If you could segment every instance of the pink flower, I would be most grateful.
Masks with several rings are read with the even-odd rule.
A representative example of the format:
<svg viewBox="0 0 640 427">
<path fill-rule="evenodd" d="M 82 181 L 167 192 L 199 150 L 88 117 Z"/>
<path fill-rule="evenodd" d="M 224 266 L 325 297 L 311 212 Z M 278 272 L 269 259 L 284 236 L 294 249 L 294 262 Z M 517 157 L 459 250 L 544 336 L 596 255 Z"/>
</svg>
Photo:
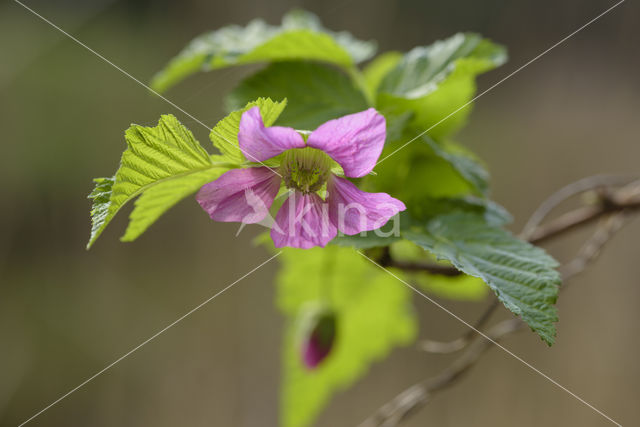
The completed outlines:
<svg viewBox="0 0 640 427">
<path fill-rule="evenodd" d="M 262 163 L 279 155 L 280 165 L 274 169 L 264 166 L 254 166 L 228 171 L 214 181 L 203 186 L 197 195 L 197 201 L 213 220 L 227 222 L 257 223 L 265 220 L 282 183 L 291 193 L 277 213 L 271 233 L 276 248 L 288 246 L 299 248 L 323 247 L 337 235 L 338 230 L 347 235 L 378 229 L 397 213 L 406 209 L 404 204 L 385 193 L 368 193 L 360 190 L 348 180 L 332 172 L 336 163 L 342 168 L 345 177 L 354 178 L 365 176 L 373 169 L 382 151 L 386 135 L 385 119 L 373 108 L 326 122 L 310 134 L 306 141 L 300 133 L 292 128 L 275 126 L 265 127 L 258 107 L 254 107 L 242 114 L 238 135 L 239 147 L 248 160 Z"/>
</svg>

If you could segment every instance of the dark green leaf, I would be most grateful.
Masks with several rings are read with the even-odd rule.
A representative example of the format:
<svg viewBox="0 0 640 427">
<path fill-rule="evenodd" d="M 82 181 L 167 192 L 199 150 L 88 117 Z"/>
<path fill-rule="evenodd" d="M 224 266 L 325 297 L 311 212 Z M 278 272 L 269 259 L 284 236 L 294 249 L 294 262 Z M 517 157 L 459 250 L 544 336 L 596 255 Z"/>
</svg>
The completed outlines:
<svg viewBox="0 0 640 427">
<path fill-rule="evenodd" d="M 482 218 L 488 225 L 497 227 L 505 225 L 511 222 L 512 218 L 508 211 L 503 207 L 488 199 L 472 196 L 462 196 L 464 197 L 436 198 L 425 198 L 411 206 L 411 213 L 402 218 L 401 228 L 406 229 L 408 224 L 412 222 L 414 218 L 430 218 L 457 212 L 472 214 Z"/>
<path fill-rule="evenodd" d="M 365 110 L 368 106 L 363 94 L 357 89 L 348 77 L 337 69 L 323 64 L 299 62 L 284 62 L 272 64 L 242 82 L 228 97 L 228 103 L 229 109 L 236 109 L 246 104 L 248 100 L 255 99 L 259 96 L 265 96 L 275 99 L 288 99 L 288 107 L 282 114 L 278 120 L 278 124 L 289 126 L 299 129 L 312 130 L 328 120 Z"/>
<path fill-rule="evenodd" d="M 437 258 L 450 261 L 455 267 L 469 275 L 481 278 L 493 289 L 501 302 L 511 311 L 522 318 L 549 345 L 553 344 L 556 334 L 555 323 L 557 319 L 555 303 L 561 278 L 556 270 L 557 262 L 542 250 L 516 238 L 506 231 L 487 222 L 484 217 L 476 214 L 459 212 L 433 217 L 422 222 L 414 221 L 409 229 L 403 231 L 402 236 L 433 253 Z"/>
<path fill-rule="evenodd" d="M 417 140 L 414 147 L 400 150 L 374 169 L 377 175 L 366 177 L 363 189 L 373 192 L 385 192 L 402 201 L 410 208 L 416 204 L 420 204 L 425 198 L 461 197 L 471 194 L 477 193 L 473 185 L 468 182 L 452 164 L 449 160 L 437 155 L 425 144 Z M 393 150 L 396 145 L 392 144 L 383 153 L 383 158 L 385 153 Z"/>
<path fill-rule="evenodd" d="M 385 191 L 409 205 L 420 203 L 424 198 L 460 197 L 468 195 L 487 196 L 489 188 L 489 174 L 476 157 L 466 149 L 450 141 L 439 143 L 424 135 L 411 146 L 394 151 L 401 146 L 398 142 L 388 142 L 380 158 L 385 158 L 388 154 L 393 153 L 390 157 L 386 158 L 382 164 L 375 169 L 377 176 L 368 178 L 366 183 L 370 185 L 370 191 Z M 389 126 L 389 135 L 397 133 L 394 129 L 403 127 L 402 121 L 411 120 L 410 116 L 395 116 L 387 114 Z"/>
<path fill-rule="evenodd" d="M 365 67 L 363 71 L 363 76 L 367 89 L 369 92 L 371 97 L 374 98 L 383 79 L 390 71 L 396 67 L 398 63 L 402 60 L 403 56 L 402 52 L 393 51 L 389 51 L 378 56 Z"/>
<path fill-rule="evenodd" d="M 435 155 L 440 157 L 449 162 L 454 169 L 480 194 L 487 195 L 489 187 L 489 173 L 470 152 L 451 142 L 437 143 L 426 135 L 422 135 L 421 140 L 429 146 L 433 151 Z"/>
<path fill-rule="evenodd" d="M 489 290 L 485 283 L 479 278 L 463 274 L 456 276 L 448 276 L 426 273 L 428 272 L 405 272 L 407 280 L 411 283 L 414 283 L 426 291 L 441 297 L 455 300 L 476 301 L 485 298 Z M 392 258 L 397 261 L 404 262 L 423 263 L 447 265 L 451 265 L 448 261 L 437 261 L 435 257 L 429 252 L 418 246 L 414 243 L 403 239 L 392 244 L 389 248 Z"/>
<path fill-rule="evenodd" d="M 424 198 L 408 207 L 411 212 L 406 211 L 393 218 L 380 229 L 366 232 L 351 236 L 339 235 L 331 241 L 331 243 L 340 246 L 364 249 L 387 246 L 394 244 L 400 244 L 402 230 L 409 229 L 413 222 L 412 215 L 419 218 L 430 217 L 457 212 L 473 213 L 482 217 L 491 226 L 502 226 L 512 221 L 511 215 L 501 206 L 487 199 L 471 196 L 456 198 Z"/>
</svg>

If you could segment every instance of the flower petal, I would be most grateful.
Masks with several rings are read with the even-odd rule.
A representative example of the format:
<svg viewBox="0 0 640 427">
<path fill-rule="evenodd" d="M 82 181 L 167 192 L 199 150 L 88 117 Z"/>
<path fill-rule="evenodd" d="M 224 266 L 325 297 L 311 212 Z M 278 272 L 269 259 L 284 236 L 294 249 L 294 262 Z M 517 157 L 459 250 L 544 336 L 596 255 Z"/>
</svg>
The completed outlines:
<svg viewBox="0 0 640 427">
<path fill-rule="evenodd" d="M 224 222 L 231 222 L 256 223 L 265 218 L 279 189 L 281 178 L 266 167 L 256 167 L 243 169 L 234 169 L 227 172 L 214 181 L 204 185 L 197 194 L 196 199 L 201 206 L 210 216 L 214 220 Z"/>
<path fill-rule="evenodd" d="M 363 192 L 348 180 L 333 175 L 328 184 L 328 191 L 329 215 L 333 224 L 342 232 L 347 235 L 354 235 L 364 231 L 376 230 L 386 224 L 397 213 L 406 209 L 404 203 L 384 193 L 371 193 Z"/>
<path fill-rule="evenodd" d="M 328 121 L 316 129 L 308 138 L 307 145 L 322 150 L 342 166 L 346 176 L 351 177 L 361 177 L 369 173 L 374 167 L 382 151 L 386 136 L 386 129 L 385 118 L 374 109 L 371 108 L 365 111 Z"/>
<path fill-rule="evenodd" d="M 275 126 L 269 127 L 265 127 L 260 112 L 259 107 L 255 106 L 243 113 L 240 122 L 238 136 L 239 146 L 242 152 L 249 161 L 264 161 L 277 155 L 288 149 L 305 147 L 305 143 L 301 135 L 292 128 Z"/>
<path fill-rule="evenodd" d="M 335 313 L 331 312 L 326 312 L 313 319 L 309 330 L 303 342 L 302 351 L 302 358 L 306 367 L 311 370 L 317 368 L 320 363 L 325 360 L 330 353 L 335 344 L 337 319 Z"/>
<path fill-rule="evenodd" d="M 337 235 L 337 228 L 330 222 L 328 212 L 330 206 L 315 193 L 305 194 L 297 192 L 293 192 L 281 207 L 276 216 L 275 223 L 271 231 L 271 236 L 277 248 L 288 246 L 305 249 L 317 246 L 323 247 Z"/>
</svg>

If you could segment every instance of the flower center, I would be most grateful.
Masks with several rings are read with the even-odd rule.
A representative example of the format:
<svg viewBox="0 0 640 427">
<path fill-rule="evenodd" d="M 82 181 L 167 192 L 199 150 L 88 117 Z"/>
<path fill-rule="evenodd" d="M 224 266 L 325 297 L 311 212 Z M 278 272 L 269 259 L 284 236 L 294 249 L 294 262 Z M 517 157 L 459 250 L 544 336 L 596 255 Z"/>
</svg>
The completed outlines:
<svg viewBox="0 0 640 427">
<path fill-rule="evenodd" d="M 280 168 L 285 184 L 287 188 L 297 190 L 304 193 L 311 193 L 320 190 L 327 180 L 329 176 L 332 161 L 330 157 L 322 151 L 311 147 L 286 150 Z"/>
</svg>

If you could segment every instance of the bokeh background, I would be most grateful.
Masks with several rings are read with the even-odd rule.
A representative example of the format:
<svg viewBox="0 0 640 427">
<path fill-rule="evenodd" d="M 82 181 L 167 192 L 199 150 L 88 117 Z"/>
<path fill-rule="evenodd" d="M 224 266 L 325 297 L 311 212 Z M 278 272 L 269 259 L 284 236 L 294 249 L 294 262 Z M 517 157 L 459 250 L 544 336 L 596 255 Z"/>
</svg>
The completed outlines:
<svg viewBox="0 0 640 427">
<path fill-rule="evenodd" d="M 250 243 L 258 229 L 246 229 L 235 239 L 236 226 L 211 222 L 193 200 L 181 202 L 135 243 L 118 242 L 126 223 L 126 214 L 120 214 L 89 253 L 83 249 L 88 238 L 91 177 L 113 174 L 125 145 L 123 131 L 131 122 L 154 125 L 161 113 L 175 113 L 206 147 L 207 131 L 14 2 L 0 4 L 0 203 L 0 426 L 15 426 L 270 256 Z M 515 215 L 513 230 L 518 230 L 532 211 L 552 191 L 583 176 L 601 173 L 638 174 L 640 122 L 639 78 L 640 6 L 628 1 L 479 100 L 469 124 L 458 138 L 487 161 L 493 176 L 493 197 Z M 262 17 L 274 24 L 291 8 L 302 7 L 316 12 L 330 29 L 348 29 L 361 39 L 377 39 L 381 50 L 406 50 L 461 31 L 475 30 L 509 47 L 510 63 L 480 78 L 480 89 L 486 88 L 614 4 L 603 0 L 451 0 L 447 1 L 389 0 L 266 1 L 248 0 L 202 1 L 29 1 L 25 3 L 144 82 L 189 40 L 205 30 Z M 282 318 L 273 305 L 276 264 L 272 262 L 31 422 L 35 426 L 277 426 Z M 558 343 L 550 349 L 529 331 L 505 341 L 507 347 L 624 425 L 634 425 L 640 421 L 640 366 L 637 361 L 640 320 L 640 221 L 630 225 L 611 242 L 600 259 L 561 296 Z M 505 353 L 495 348 L 460 382 L 411 419 L 406 426 L 605 426 L 609 422 Z M 353 426 L 405 387 L 444 368 L 451 357 L 425 354 L 411 347 L 397 350 L 348 391 L 338 393 L 318 421 L 319 426 Z M 173 101 L 210 125 L 223 117 L 222 97 L 250 69 L 232 68 L 190 78 L 167 93 Z M 416 298 L 422 338 L 453 339 L 466 328 L 427 301 Z M 580 233 L 547 247 L 560 261 L 570 258 L 586 235 Z M 469 322 L 476 318 L 487 304 L 440 301 Z"/>
</svg>

